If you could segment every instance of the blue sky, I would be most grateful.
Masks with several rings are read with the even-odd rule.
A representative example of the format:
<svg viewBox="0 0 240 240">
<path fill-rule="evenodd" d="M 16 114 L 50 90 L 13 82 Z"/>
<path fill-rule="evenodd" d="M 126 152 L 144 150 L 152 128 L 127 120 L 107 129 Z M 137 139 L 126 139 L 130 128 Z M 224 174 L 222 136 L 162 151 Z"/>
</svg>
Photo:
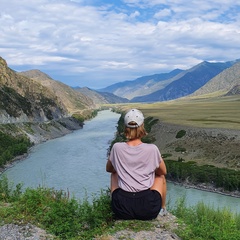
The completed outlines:
<svg viewBox="0 0 240 240">
<path fill-rule="evenodd" d="M 117 0 L 113 1 L 107 0 L 15 0 L 0 0 L 0 56 L 6 60 L 10 68 L 16 71 L 24 71 L 34 69 L 38 69 L 46 73 L 54 79 L 71 86 L 89 87 L 95 89 L 102 88 L 121 81 L 130 80 L 143 76 L 167 72 L 177 68 L 187 69 L 203 61 L 230 61 L 240 58 L 240 2 L 235 0 L 194 0 L 190 1 L 182 0 Z"/>
</svg>

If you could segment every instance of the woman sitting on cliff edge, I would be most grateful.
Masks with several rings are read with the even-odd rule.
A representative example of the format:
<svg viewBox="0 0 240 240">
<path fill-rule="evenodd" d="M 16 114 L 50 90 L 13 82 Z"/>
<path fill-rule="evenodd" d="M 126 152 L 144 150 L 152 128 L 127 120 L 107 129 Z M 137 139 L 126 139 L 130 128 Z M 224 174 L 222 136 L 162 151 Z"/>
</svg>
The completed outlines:
<svg viewBox="0 0 240 240">
<path fill-rule="evenodd" d="M 106 166 L 106 171 L 111 173 L 111 205 L 116 218 L 130 220 L 130 219 L 149 220 L 156 218 L 158 214 L 162 215 L 166 215 L 166 211 L 165 207 L 166 201 L 166 183 L 165 176 L 167 172 L 166 167 L 159 150 L 155 144 L 149 144 L 141 142 L 141 138 L 147 135 L 144 126 L 144 117 L 141 111 L 137 109 L 132 109 L 127 112 L 124 118 L 125 130 L 125 135 L 128 141 L 115 143 L 112 148 Z"/>
</svg>

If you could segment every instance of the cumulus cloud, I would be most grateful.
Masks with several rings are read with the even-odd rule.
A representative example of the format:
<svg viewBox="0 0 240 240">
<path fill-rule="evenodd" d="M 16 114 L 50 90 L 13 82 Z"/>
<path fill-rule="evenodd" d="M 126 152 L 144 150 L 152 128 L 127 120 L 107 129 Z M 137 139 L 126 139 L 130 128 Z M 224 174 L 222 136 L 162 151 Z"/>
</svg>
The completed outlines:
<svg viewBox="0 0 240 240">
<path fill-rule="evenodd" d="M 166 9 L 163 9 L 154 14 L 154 17 L 158 19 L 161 19 L 162 18 L 171 16 L 172 12 L 170 9 L 164 8 Z"/>
<path fill-rule="evenodd" d="M 0 22 L 1 26 L 0 39 L 0 49 L 1 55 L 14 70 L 20 70 L 39 69 L 54 78 L 73 86 L 88 86 L 94 88 L 104 87 L 116 82 L 134 79 L 141 76 L 163 72 L 167 72 L 177 68 L 187 69 L 202 61 L 227 61 L 239 58 L 240 32 L 240 6 L 233 1 L 215 0 L 206 0 L 203 5 L 199 0 L 187 2 L 183 0 L 127 0 L 114 2 L 104 1 L 69 0 L 37 0 L 33 1 L 27 0 L 9 0 L 0 2 Z"/>
</svg>

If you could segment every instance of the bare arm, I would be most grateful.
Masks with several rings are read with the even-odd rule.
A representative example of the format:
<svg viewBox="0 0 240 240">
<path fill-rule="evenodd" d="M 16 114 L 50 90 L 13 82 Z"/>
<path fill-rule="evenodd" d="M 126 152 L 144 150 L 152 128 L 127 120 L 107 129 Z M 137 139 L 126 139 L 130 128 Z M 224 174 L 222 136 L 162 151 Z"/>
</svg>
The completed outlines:
<svg viewBox="0 0 240 240">
<path fill-rule="evenodd" d="M 110 160 L 108 160 L 106 166 L 106 171 L 111 173 L 115 173 L 116 172 Z"/>
<path fill-rule="evenodd" d="M 162 162 L 161 160 L 159 167 L 155 170 L 156 175 L 160 175 L 158 176 L 162 175 L 166 175 L 167 173 L 167 171 L 165 163 L 163 159 L 162 158 Z"/>
</svg>

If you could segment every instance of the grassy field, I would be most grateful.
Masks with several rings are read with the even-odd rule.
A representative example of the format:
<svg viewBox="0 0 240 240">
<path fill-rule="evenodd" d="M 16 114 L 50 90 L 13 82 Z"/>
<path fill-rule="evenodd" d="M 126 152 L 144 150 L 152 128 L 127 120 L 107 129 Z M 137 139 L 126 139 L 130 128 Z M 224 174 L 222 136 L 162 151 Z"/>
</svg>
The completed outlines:
<svg viewBox="0 0 240 240">
<path fill-rule="evenodd" d="M 217 128 L 236 129 L 240 130 L 240 95 L 235 95 L 237 96 L 233 96 L 206 98 L 185 98 L 177 100 L 164 102 L 160 102 L 148 104 L 139 103 L 133 104 L 122 105 L 118 105 L 121 109 L 125 110 L 133 107 L 142 110 L 145 116 L 151 116 L 157 118 L 161 121 L 181 125 L 186 125 L 196 127 L 213 128 Z"/>
</svg>

